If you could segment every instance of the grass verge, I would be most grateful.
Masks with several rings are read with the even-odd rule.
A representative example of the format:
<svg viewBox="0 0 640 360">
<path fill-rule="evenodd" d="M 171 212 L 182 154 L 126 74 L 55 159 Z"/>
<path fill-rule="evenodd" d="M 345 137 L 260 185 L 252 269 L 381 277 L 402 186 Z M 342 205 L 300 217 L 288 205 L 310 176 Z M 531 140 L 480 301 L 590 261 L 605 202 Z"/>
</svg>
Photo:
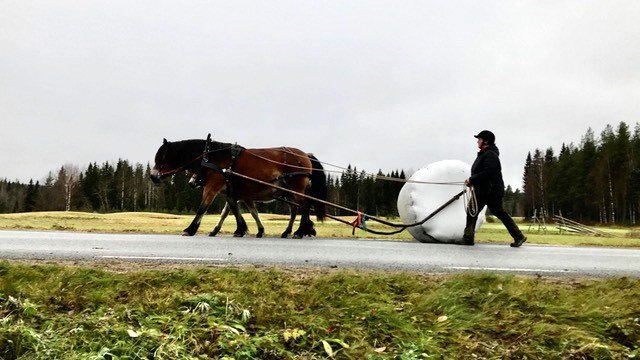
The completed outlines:
<svg viewBox="0 0 640 360">
<path fill-rule="evenodd" d="M 422 359 L 437 358 L 620 359 L 640 356 L 640 279 L 557 279 L 483 274 L 429 275 L 351 271 L 308 271 L 296 270 L 186 267 L 170 269 L 114 271 L 74 266 L 38 265 L 0 261 L 0 359 L 204 359 L 208 358 L 235 359 Z"/>
<path fill-rule="evenodd" d="M 192 221 L 194 215 L 177 215 L 158 213 L 146 213 L 140 212 L 103 214 L 79 212 L 36 212 L 34 213 L 0 214 L 0 229 L 44 230 L 129 233 L 181 234 L 183 229 Z M 519 223 L 520 227 L 528 237 L 528 244 L 640 247 L 640 230 L 636 228 L 599 228 L 611 234 L 611 237 L 598 237 L 570 234 L 560 234 L 550 225 L 547 232 L 528 231 L 529 223 Z M 315 226 L 319 237 L 329 237 L 346 238 L 357 237 L 387 239 L 390 237 L 376 235 L 357 230 L 354 237 L 351 228 L 331 220 L 322 223 L 316 222 Z M 484 223 L 476 237 L 478 242 L 501 243 L 507 244 L 512 241 L 502 223 Z M 261 214 L 267 237 L 278 237 L 286 227 L 289 217 L 285 215 Z M 207 234 L 217 223 L 220 215 L 208 215 L 203 218 L 200 233 Z M 235 220 L 229 216 L 222 230 L 221 234 L 232 234 L 235 229 Z M 245 216 L 249 229 L 249 237 L 257 231 L 255 223 L 250 216 Z M 410 234 L 405 231 L 392 237 L 393 239 L 414 240 Z M 383 229 L 376 224 L 369 223 L 368 226 L 373 229 Z M 390 220 L 400 222 L 399 218 Z M 351 222 L 351 217 L 344 217 Z"/>
</svg>

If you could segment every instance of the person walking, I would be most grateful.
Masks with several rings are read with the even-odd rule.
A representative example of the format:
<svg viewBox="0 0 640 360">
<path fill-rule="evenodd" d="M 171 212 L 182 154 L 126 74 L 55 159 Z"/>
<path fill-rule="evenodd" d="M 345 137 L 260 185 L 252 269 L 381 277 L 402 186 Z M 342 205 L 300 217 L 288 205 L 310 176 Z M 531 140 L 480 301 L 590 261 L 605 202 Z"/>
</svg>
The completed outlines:
<svg viewBox="0 0 640 360">
<path fill-rule="evenodd" d="M 474 187 L 478 204 L 477 208 L 479 213 L 486 205 L 491 212 L 499 219 L 500 219 L 514 240 L 510 247 L 520 247 L 527 239 L 507 212 L 503 208 L 502 200 L 504 195 L 504 184 L 501 169 L 501 165 L 499 157 L 499 151 L 495 143 L 495 136 L 490 130 L 484 130 L 474 136 L 477 140 L 479 151 L 476 159 L 471 168 L 471 176 L 465 182 L 465 186 Z M 478 214 L 472 216 L 467 214 L 466 224 L 462 245 L 474 245 L 474 238 L 475 230 Z"/>
</svg>

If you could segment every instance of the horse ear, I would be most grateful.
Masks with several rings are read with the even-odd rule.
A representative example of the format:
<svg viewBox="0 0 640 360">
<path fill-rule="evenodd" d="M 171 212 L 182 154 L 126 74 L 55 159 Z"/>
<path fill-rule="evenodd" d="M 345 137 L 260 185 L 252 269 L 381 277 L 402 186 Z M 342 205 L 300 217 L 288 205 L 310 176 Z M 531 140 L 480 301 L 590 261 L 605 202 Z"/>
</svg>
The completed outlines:
<svg viewBox="0 0 640 360">
<path fill-rule="evenodd" d="M 167 144 L 168 142 L 166 138 L 163 139 L 163 144 Z"/>
</svg>

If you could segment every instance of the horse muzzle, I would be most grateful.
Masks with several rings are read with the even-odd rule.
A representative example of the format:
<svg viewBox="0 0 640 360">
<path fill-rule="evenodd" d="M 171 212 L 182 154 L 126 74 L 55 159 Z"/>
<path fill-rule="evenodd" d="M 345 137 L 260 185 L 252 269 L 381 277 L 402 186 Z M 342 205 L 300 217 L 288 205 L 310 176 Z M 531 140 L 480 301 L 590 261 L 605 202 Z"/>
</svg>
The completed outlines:
<svg viewBox="0 0 640 360">
<path fill-rule="evenodd" d="M 194 174 L 190 179 L 188 183 L 189 186 L 193 189 L 195 189 L 203 186 L 204 184 L 201 177 L 196 174 Z"/>
<path fill-rule="evenodd" d="M 149 176 L 152 182 L 156 185 L 160 184 L 161 178 L 159 171 L 152 169 Z"/>
<path fill-rule="evenodd" d="M 196 181 L 193 177 L 189 180 L 188 185 L 193 189 L 194 189 L 198 186 Z"/>
</svg>

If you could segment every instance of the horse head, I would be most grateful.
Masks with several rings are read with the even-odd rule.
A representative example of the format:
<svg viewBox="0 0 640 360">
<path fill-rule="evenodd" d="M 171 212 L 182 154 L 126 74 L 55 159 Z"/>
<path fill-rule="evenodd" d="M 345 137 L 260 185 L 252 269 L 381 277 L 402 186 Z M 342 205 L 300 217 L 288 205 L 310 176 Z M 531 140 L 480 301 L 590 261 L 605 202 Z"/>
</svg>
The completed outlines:
<svg viewBox="0 0 640 360">
<path fill-rule="evenodd" d="M 159 184 L 163 178 L 174 174 L 180 166 L 178 153 L 175 145 L 163 138 L 163 143 L 159 148 L 155 156 L 155 163 L 150 173 L 150 177 L 154 184 Z"/>
</svg>

